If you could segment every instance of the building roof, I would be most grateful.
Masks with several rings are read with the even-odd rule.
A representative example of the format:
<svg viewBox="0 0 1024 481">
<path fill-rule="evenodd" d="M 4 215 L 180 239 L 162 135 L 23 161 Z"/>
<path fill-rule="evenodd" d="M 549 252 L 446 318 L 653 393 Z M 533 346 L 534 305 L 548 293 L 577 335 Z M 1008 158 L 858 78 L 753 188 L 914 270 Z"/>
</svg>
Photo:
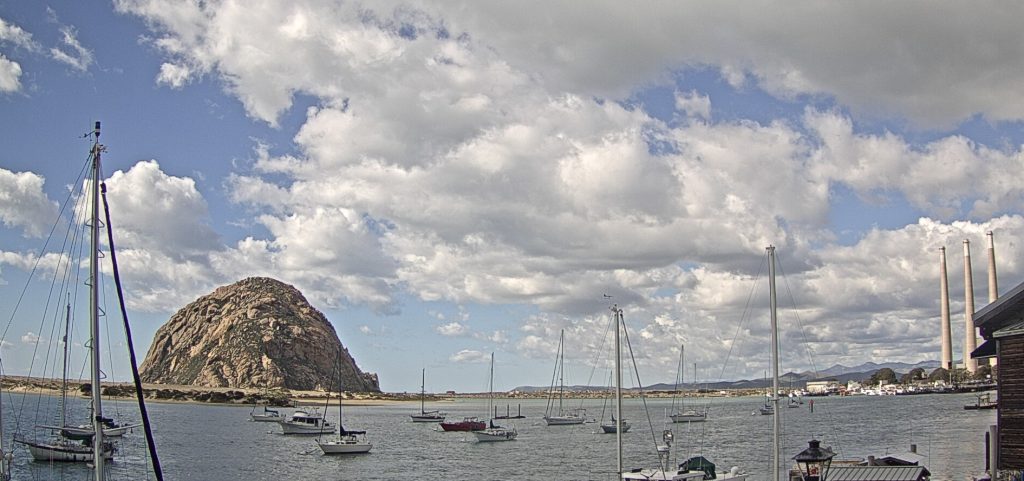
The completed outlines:
<svg viewBox="0 0 1024 481">
<path fill-rule="evenodd" d="M 828 481 L 919 481 L 925 479 L 929 476 L 927 469 L 922 466 L 833 466 L 828 470 L 827 477 Z"/>
<path fill-rule="evenodd" d="M 1018 335 L 1024 334 L 1024 321 L 1013 324 L 1003 327 L 992 333 L 992 338 L 1001 338 Z"/>
<path fill-rule="evenodd" d="M 982 336 L 986 339 L 990 339 L 993 333 L 1005 327 L 1024 321 L 1024 283 L 1021 283 L 999 298 L 994 302 L 990 303 L 974 313 L 974 322 L 976 327 L 980 328 Z"/>
</svg>

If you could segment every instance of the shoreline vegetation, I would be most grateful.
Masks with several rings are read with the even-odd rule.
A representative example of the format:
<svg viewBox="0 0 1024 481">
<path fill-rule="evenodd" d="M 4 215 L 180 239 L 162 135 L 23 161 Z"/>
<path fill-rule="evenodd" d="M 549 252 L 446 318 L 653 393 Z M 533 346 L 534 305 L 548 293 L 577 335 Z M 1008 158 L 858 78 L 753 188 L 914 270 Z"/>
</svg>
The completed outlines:
<svg viewBox="0 0 1024 481">
<path fill-rule="evenodd" d="M 284 407 L 324 404 L 328 398 L 337 399 L 339 393 L 320 390 L 305 390 L 216 387 L 142 383 L 144 399 L 149 402 L 243 405 L 264 405 Z M 17 376 L 6 376 L 0 383 L 3 389 L 11 392 L 59 395 L 62 381 L 57 379 Z M 420 392 L 391 393 L 380 392 L 343 392 L 342 396 L 346 405 L 378 405 L 420 402 Z M 644 395 L 649 398 L 668 398 L 679 395 L 685 397 L 726 397 L 764 395 L 764 389 L 744 389 L 740 390 L 705 392 L 685 391 L 678 393 L 671 391 L 644 391 Z M 135 388 L 132 382 L 104 382 L 103 387 L 103 397 L 127 399 L 135 399 Z M 464 398 L 486 398 L 489 393 L 459 393 L 429 394 L 425 396 L 428 402 L 449 402 Z M 588 391 L 565 391 L 565 397 L 576 399 L 600 399 L 607 396 L 608 390 L 592 390 Z M 508 392 L 500 394 L 503 399 L 545 399 L 548 395 L 545 390 L 533 392 Z M 84 396 L 91 395 L 90 383 L 69 380 L 67 389 L 70 394 Z M 639 391 L 623 391 L 623 396 L 628 398 L 639 397 Z"/>
</svg>

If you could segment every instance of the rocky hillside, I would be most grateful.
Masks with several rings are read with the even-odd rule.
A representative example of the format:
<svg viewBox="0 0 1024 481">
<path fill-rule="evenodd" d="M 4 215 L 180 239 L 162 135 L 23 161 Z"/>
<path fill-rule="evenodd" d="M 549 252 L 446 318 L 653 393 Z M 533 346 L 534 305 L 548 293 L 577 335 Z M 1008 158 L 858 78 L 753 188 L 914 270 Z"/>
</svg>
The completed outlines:
<svg viewBox="0 0 1024 481">
<path fill-rule="evenodd" d="M 158 330 L 140 371 L 143 382 L 215 387 L 252 388 L 283 388 L 301 390 L 326 389 L 336 390 L 338 382 L 337 367 L 340 363 L 343 388 L 348 391 L 380 391 L 377 376 L 360 370 L 323 314 L 311 306 L 296 288 L 271 278 L 253 277 L 220 288 L 182 308 Z"/>
</svg>

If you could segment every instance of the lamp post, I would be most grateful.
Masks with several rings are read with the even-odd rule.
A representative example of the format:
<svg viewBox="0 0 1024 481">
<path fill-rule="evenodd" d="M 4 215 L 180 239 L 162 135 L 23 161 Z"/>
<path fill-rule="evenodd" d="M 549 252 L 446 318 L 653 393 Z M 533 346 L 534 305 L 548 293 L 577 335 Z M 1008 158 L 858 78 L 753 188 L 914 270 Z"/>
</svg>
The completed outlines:
<svg viewBox="0 0 1024 481">
<path fill-rule="evenodd" d="M 832 459 L 836 454 L 829 448 L 821 448 L 819 440 L 809 440 L 809 447 L 792 458 L 796 461 L 801 472 L 801 477 L 803 481 L 827 481 L 827 475 Z"/>
</svg>

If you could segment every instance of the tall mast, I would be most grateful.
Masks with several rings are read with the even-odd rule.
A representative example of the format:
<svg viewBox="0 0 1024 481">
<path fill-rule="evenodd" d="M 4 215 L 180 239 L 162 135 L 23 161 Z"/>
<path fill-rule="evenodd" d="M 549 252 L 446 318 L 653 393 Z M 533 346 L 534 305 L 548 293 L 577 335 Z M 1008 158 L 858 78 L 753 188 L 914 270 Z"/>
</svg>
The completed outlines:
<svg viewBox="0 0 1024 481">
<path fill-rule="evenodd" d="M 493 408 L 493 382 L 494 360 L 494 354 L 492 351 L 491 355 L 490 366 L 489 387 L 488 410 L 488 414 L 490 414 Z"/>
<path fill-rule="evenodd" d="M 622 310 L 617 307 L 617 305 L 613 305 L 612 310 L 615 321 L 615 333 L 614 337 L 615 349 L 615 375 L 616 397 L 616 434 L 617 456 L 617 479 L 621 479 L 623 468 L 622 429 L 622 417 L 621 366 L 620 329 Z"/>
<path fill-rule="evenodd" d="M 425 395 L 425 368 L 423 368 L 421 374 L 421 414 L 425 413 L 424 401 Z"/>
<path fill-rule="evenodd" d="M 91 380 L 93 425 L 94 435 L 93 439 L 94 471 L 96 481 L 105 481 L 105 460 L 103 454 L 103 433 L 100 377 L 101 375 L 100 362 L 99 302 L 98 283 L 100 282 L 98 268 L 99 234 L 99 193 L 101 154 L 104 148 L 99 142 L 101 131 L 101 122 L 96 121 L 94 127 L 94 143 L 92 151 L 91 210 L 89 227 L 91 235 L 90 264 L 90 274 L 89 278 L 90 292 Z"/>
<path fill-rule="evenodd" d="M 564 370 L 564 329 L 560 332 L 559 351 L 559 365 L 558 369 L 559 377 L 559 416 L 563 415 L 563 403 L 564 381 L 564 376 L 563 378 Z"/>
<path fill-rule="evenodd" d="M 68 335 L 69 331 L 71 306 L 69 297 L 68 303 L 66 307 L 65 329 L 63 337 L 63 368 L 61 390 L 61 426 L 67 426 L 66 418 L 67 390 L 68 352 Z"/>
<path fill-rule="evenodd" d="M 773 391 L 771 395 L 771 400 L 773 408 L 773 456 L 772 477 L 773 481 L 779 481 L 780 453 L 780 447 L 779 442 L 781 427 L 778 397 L 779 385 L 779 354 L 777 309 L 775 275 L 775 247 L 770 245 L 767 249 L 769 257 L 770 316 L 771 322 L 772 365 L 773 375 Z"/>
</svg>

